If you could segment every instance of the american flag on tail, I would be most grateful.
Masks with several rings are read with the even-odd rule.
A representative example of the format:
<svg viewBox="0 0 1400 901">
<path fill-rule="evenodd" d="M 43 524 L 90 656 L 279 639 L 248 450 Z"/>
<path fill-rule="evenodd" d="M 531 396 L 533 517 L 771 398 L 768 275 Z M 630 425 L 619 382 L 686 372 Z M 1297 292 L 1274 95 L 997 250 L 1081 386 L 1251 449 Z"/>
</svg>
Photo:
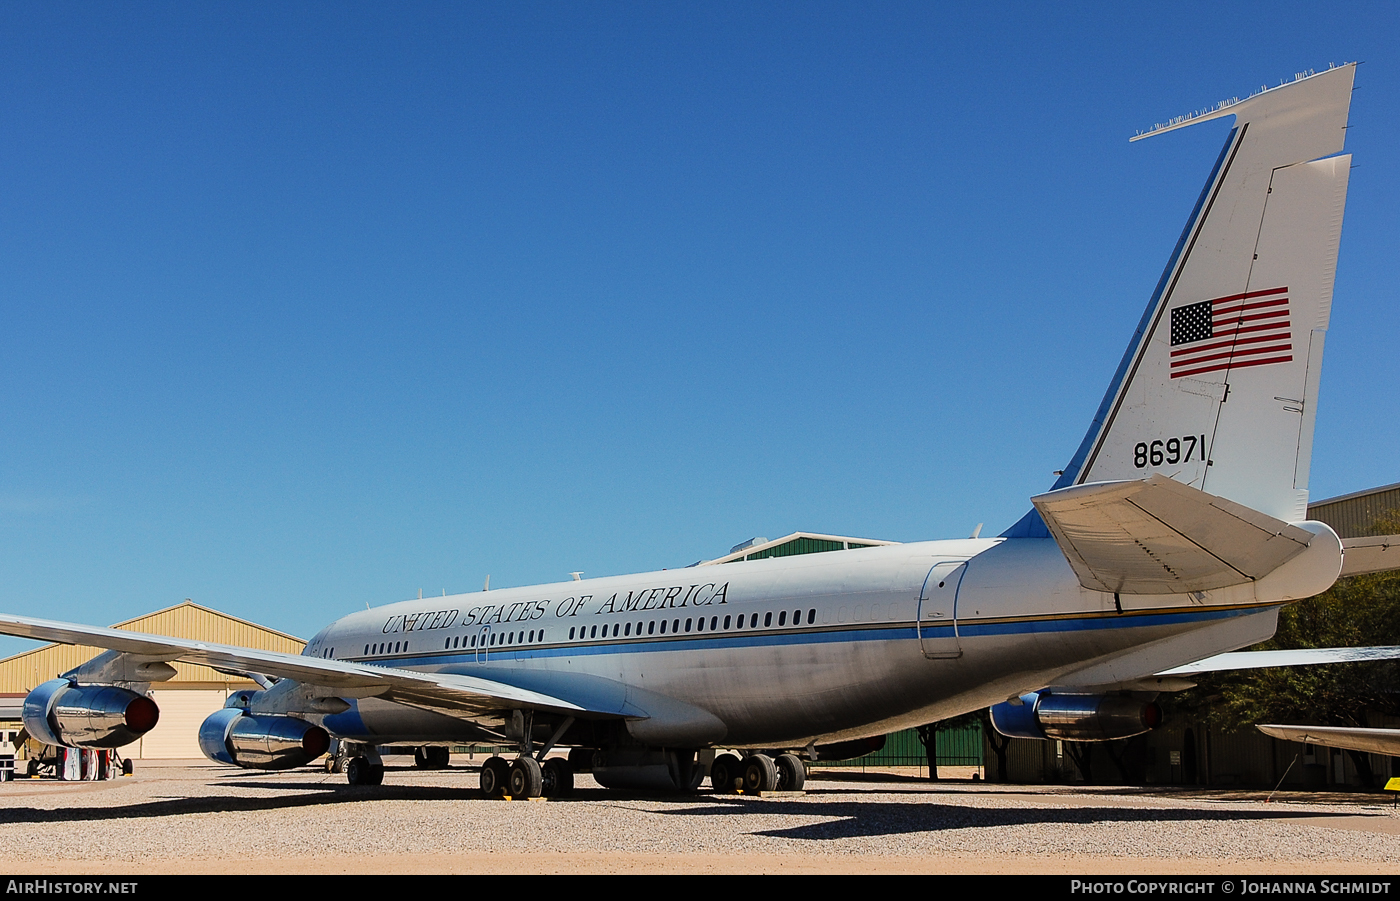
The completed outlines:
<svg viewBox="0 0 1400 901">
<path fill-rule="evenodd" d="M 1171 352 L 1170 375 L 1172 379 L 1231 369 L 1287 362 L 1293 360 L 1288 287 L 1236 294 L 1177 307 L 1171 311 Z"/>
</svg>

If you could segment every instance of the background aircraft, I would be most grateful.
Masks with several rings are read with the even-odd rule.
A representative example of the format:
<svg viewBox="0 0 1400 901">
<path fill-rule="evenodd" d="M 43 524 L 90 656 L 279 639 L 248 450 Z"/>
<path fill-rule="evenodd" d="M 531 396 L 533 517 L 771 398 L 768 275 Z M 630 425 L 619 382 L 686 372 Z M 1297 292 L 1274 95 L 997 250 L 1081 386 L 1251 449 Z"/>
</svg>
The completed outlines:
<svg viewBox="0 0 1400 901">
<path fill-rule="evenodd" d="M 1280 604 L 1325 591 L 1343 568 L 1343 545 L 1326 524 L 1304 521 L 1313 427 L 1350 160 L 1342 150 L 1355 67 L 1348 64 L 1156 130 L 1233 115 L 1235 124 L 1081 446 L 1051 491 L 1033 498 L 1034 509 L 998 538 L 916 543 L 416 600 L 350 614 L 318 633 L 299 657 L 14 616 L 0 616 L 0 632 L 105 647 L 111 651 L 30 693 L 24 713 L 30 733 L 48 742 L 105 747 L 129 742 L 155 722 L 144 687 L 171 674 L 170 659 L 191 661 L 265 678 L 265 690 L 240 693 L 201 727 L 201 745 L 214 760 L 267 769 L 298 765 L 324 751 L 332 735 L 351 745 L 350 782 L 375 784 L 384 776 L 377 745 L 489 741 L 516 745 L 517 759 L 492 758 L 483 768 L 483 790 L 523 796 L 566 793 L 577 768 L 586 765 L 603 785 L 695 788 L 705 771 L 699 751 L 740 748 L 744 758 L 722 753 L 709 768 L 718 790 L 739 779 L 751 790 L 801 786 L 802 759 L 876 735 L 994 704 L 994 720 L 1006 734 L 1105 739 L 1135 734 L 1155 724 L 1154 696 L 1173 667 L 1259 641 L 1272 633 Z M 568 761 L 545 757 L 558 744 L 583 750 Z"/>
</svg>

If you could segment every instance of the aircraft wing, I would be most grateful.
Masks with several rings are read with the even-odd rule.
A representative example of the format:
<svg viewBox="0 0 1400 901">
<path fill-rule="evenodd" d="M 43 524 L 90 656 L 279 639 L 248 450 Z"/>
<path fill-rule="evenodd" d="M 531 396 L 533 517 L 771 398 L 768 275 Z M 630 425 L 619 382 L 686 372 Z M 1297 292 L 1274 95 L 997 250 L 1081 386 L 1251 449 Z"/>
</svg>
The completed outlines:
<svg viewBox="0 0 1400 901">
<path fill-rule="evenodd" d="M 1314 534 L 1226 499 L 1206 493 L 1158 474 L 1144 480 L 1091 483 L 1055 490 L 1031 499 L 1081 582 L 1091 590 L 1132 594 L 1173 594 L 1207 590 L 1245 583 L 1261 578 L 1304 550 Z"/>
<path fill-rule="evenodd" d="M 1228 652 L 1158 673 L 1157 676 L 1181 676 L 1221 671 L 1286 666 L 1302 666 L 1337 663 L 1353 663 L 1400 659 L 1400 646 L 1377 646 L 1348 648 L 1314 648 L 1310 649 Z"/>
<path fill-rule="evenodd" d="M 1390 729 L 1347 727 L 1263 725 L 1256 725 L 1259 730 L 1270 736 L 1287 740 L 1392 756 L 1400 756 L 1400 730 Z"/>
<path fill-rule="evenodd" d="M 487 715 L 505 708 L 523 707 L 569 714 L 622 715 L 618 709 L 592 710 L 561 698 L 488 679 L 445 673 L 436 674 L 196 641 L 111 628 L 87 626 L 0 613 L 0 633 L 67 644 L 78 644 L 125 652 L 146 661 L 185 661 L 234 672 L 267 674 L 329 689 L 329 693 L 351 697 L 375 697 L 464 718 Z"/>
<path fill-rule="evenodd" d="M 1381 572 L 1400 570 L 1400 535 L 1388 535 L 1386 536 L 1372 536 L 1343 539 L 1343 563 L 1341 573 L 1341 577 Z"/>
</svg>

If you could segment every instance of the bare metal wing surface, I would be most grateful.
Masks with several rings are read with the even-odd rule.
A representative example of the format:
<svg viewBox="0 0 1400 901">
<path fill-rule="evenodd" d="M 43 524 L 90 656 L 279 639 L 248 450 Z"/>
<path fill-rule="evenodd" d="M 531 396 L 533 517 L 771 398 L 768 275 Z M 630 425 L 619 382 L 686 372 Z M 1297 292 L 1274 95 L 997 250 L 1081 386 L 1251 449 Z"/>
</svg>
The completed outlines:
<svg viewBox="0 0 1400 901">
<path fill-rule="evenodd" d="M 295 680 L 305 685 L 324 687 L 332 693 L 349 697 L 379 697 L 435 711 L 483 715 L 519 706 L 574 714 L 590 712 L 617 715 L 622 711 L 589 711 L 569 701 L 493 681 L 464 675 L 424 673 L 404 669 L 222 645 L 109 628 L 87 626 L 0 613 L 0 632 L 41 640 L 103 647 L 123 653 L 140 662 L 186 661 L 233 672 L 265 674 Z"/>
<path fill-rule="evenodd" d="M 1179 676 L 1236 670 L 1290 666 L 1308 666 L 1341 663 L 1361 663 L 1400 659 L 1400 646 L 1375 646 L 1367 647 L 1228 652 L 1161 672 L 1160 676 Z"/>
<path fill-rule="evenodd" d="M 1292 741 L 1391 756 L 1400 756 L 1400 730 L 1390 729 L 1350 727 L 1299 726 L 1261 724 L 1256 726 L 1261 732 L 1276 738 Z"/>
</svg>

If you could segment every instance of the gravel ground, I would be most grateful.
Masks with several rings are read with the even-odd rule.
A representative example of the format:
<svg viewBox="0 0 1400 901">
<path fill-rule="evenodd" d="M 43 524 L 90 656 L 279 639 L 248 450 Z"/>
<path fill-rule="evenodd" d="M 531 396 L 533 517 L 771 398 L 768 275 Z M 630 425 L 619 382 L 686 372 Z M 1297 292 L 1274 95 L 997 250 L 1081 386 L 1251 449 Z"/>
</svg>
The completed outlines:
<svg viewBox="0 0 1400 901">
<path fill-rule="evenodd" d="M 930 783 L 901 777 L 815 773 L 803 794 L 757 798 L 709 795 L 640 797 L 599 789 L 587 776 L 569 801 L 504 802 L 480 800 L 474 769 L 423 772 L 391 767 L 382 787 L 351 789 L 338 777 L 310 769 L 273 774 L 193 765 L 142 767 L 134 777 L 87 785 L 28 780 L 0 784 L 0 846 L 10 873 L 365 873 L 862 872 L 1015 873 L 1400 874 L 1400 815 L 1379 795 L 1288 795 L 1267 804 L 1262 793 L 989 785 L 971 782 Z"/>
</svg>

